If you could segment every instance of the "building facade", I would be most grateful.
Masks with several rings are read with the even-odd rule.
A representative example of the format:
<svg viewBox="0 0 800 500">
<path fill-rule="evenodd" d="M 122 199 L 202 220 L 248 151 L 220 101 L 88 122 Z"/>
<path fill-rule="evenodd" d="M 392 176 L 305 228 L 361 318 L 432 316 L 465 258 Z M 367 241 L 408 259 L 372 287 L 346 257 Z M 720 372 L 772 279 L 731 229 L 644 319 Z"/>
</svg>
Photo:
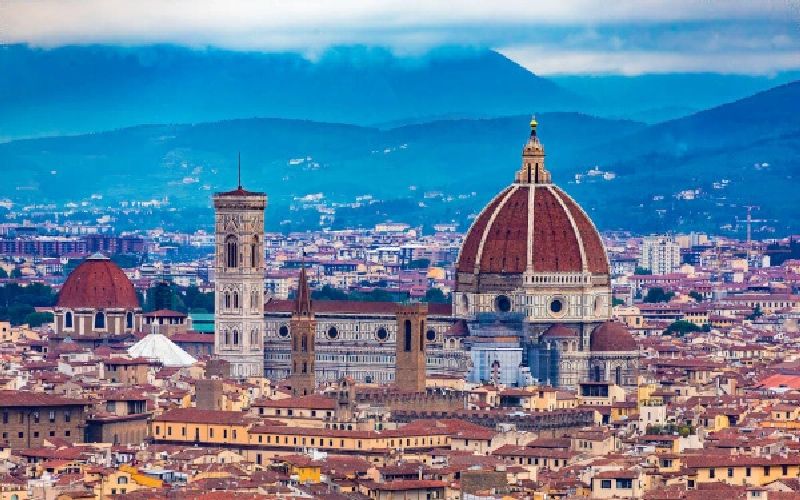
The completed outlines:
<svg viewBox="0 0 800 500">
<path fill-rule="evenodd" d="M 232 377 L 263 376 L 264 343 L 263 330 L 264 220 L 267 198 L 264 193 L 245 191 L 240 185 L 236 190 L 215 194 L 213 199 L 215 211 L 215 299 L 216 303 L 215 326 L 215 356 L 230 362 Z"/>
<path fill-rule="evenodd" d="M 675 272 L 680 268 L 681 262 L 680 246 L 673 238 L 665 236 L 649 236 L 642 239 L 641 254 L 639 261 L 639 267 L 648 270 L 657 275 L 669 274 Z"/>
</svg>

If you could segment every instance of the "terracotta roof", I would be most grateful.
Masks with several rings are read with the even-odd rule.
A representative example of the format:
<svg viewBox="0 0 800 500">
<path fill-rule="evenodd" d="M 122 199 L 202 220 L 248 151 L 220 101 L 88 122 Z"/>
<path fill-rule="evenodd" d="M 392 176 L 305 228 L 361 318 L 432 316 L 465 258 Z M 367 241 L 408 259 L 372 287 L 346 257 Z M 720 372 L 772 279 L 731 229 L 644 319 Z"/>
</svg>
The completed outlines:
<svg viewBox="0 0 800 500">
<path fill-rule="evenodd" d="M 507 188 L 491 201 L 476 219 L 465 238 L 456 267 L 459 273 L 523 273 L 530 266 L 534 272 L 581 272 L 585 270 L 597 274 L 609 274 L 608 260 L 599 234 L 588 217 L 572 198 L 560 189 L 549 184 L 514 185 Z M 527 262 L 530 255 L 532 262 Z"/>
<path fill-rule="evenodd" d="M 262 196 L 266 194 L 262 192 L 254 192 L 243 189 L 242 186 L 238 186 L 237 189 L 229 191 L 223 192 L 219 192 L 215 193 L 215 196 Z"/>
<path fill-rule="evenodd" d="M 22 391 L 13 391 L 5 390 L 0 392 L 0 407 L 28 407 L 51 406 L 64 406 L 89 405 L 92 403 L 85 400 L 65 398 L 58 396 L 47 394 Z"/>
<path fill-rule="evenodd" d="M 109 308 L 138 309 L 140 305 L 134 288 L 131 282 L 122 270 L 111 260 L 101 255 L 93 255 L 85 260 L 72 271 L 60 291 L 56 307 L 75 308 L 94 308 L 98 309 Z"/>
<path fill-rule="evenodd" d="M 169 310 L 160 310 L 149 312 L 144 314 L 144 316 L 149 317 L 186 317 L 187 315 L 181 312 Z"/>
<path fill-rule="evenodd" d="M 273 400 L 264 399 L 254 402 L 252 406 L 257 407 L 280 408 L 315 409 L 336 409 L 336 401 L 329 397 L 318 395 L 309 395 L 307 396 L 296 397 Z"/>
<path fill-rule="evenodd" d="M 313 305 L 314 313 L 317 315 L 329 313 L 330 314 L 385 314 L 394 315 L 401 304 L 393 302 L 371 301 L 327 300 L 314 300 Z M 294 300 L 273 299 L 267 302 L 264 306 L 264 311 L 268 313 L 291 313 L 294 307 Z M 428 306 L 428 315 L 437 315 L 450 316 L 452 311 L 451 303 L 430 303 Z"/>
<path fill-rule="evenodd" d="M 623 323 L 608 321 L 595 328 L 591 334 L 590 341 L 590 350 L 595 352 L 614 351 L 638 351 L 638 345 Z"/>
<path fill-rule="evenodd" d="M 542 338 L 559 338 L 574 337 L 578 337 L 577 332 L 572 329 L 559 324 L 554 324 L 547 329 L 542 335 Z"/>
<path fill-rule="evenodd" d="M 166 412 L 161 415 L 154 418 L 154 422 L 179 422 L 234 425 L 246 425 L 250 419 L 248 419 L 245 413 L 237 411 L 204 410 L 195 408 L 178 408 Z"/>
</svg>

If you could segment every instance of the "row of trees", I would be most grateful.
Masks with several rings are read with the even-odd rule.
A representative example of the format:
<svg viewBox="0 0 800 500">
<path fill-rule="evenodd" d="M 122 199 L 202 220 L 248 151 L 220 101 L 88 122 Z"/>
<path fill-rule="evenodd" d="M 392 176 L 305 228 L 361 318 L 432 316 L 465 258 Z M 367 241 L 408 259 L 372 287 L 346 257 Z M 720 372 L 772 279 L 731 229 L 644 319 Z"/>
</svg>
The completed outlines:
<svg viewBox="0 0 800 500">
<path fill-rule="evenodd" d="M 38 283 L 34 283 L 27 286 L 21 286 L 15 283 L 8 283 L 0 288 L 0 321 L 9 321 L 13 325 L 27 324 L 36 327 L 53 320 L 52 314 L 35 312 L 35 307 L 48 307 L 54 305 L 57 296 L 49 286 Z"/>
</svg>

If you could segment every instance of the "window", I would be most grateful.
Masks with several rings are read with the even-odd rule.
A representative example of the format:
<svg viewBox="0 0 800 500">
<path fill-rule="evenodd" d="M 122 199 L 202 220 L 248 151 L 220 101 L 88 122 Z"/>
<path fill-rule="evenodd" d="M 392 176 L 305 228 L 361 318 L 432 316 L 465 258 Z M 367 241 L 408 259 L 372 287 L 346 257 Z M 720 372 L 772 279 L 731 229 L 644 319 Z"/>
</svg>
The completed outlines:
<svg viewBox="0 0 800 500">
<path fill-rule="evenodd" d="M 751 476 L 751 467 L 746 467 L 745 472 L 746 476 L 749 477 Z"/>
<path fill-rule="evenodd" d="M 133 312 L 129 311 L 126 315 L 126 328 L 131 329 L 133 328 L 134 318 Z"/>
<path fill-rule="evenodd" d="M 289 330 L 287 326 L 284 325 L 280 327 L 278 332 L 280 337 L 288 337 L 289 333 Z"/>
<path fill-rule="evenodd" d="M 627 478 L 623 479 L 616 479 L 616 488 L 619 489 L 631 489 L 632 487 L 632 479 L 628 479 Z"/>
<path fill-rule="evenodd" d="M 239 343 L 239 332 L 236 330 L 234 330 L 233 333 L 233 343 L 234 345 L 238 345 Z"/>
<path fill-rule="evenodd" d="M 716 475 L 715 473 L 715 469 L 713 468 L 712 467 L 709 471 L 709 477 L 710 479 L 714 479 Z"/>
<path fill-rule="evenodd" d="M 404 322 L 404 351 L 409 352 L 411 351 L 411 347 L 412 341 L 411 337 L 412 335 L 412 328 L 411 321 L 407 319 Z"/>
<path fill-rule="evenodd" d="M 788 465 L 782 465 L 782 475 L 786 476 L 787 474 L 788 476 Z"/>
<path fill-rule="evenodd" d="M 252 244 L 251 242 L 251 267 L 254 268 L 258 267 L 259 258 L 258 243 L 258 238 L 256 235 Z"/>
<path fill-rule="evenodd" d="M 69 329 L 73 328 L 73 314 L 70 310 L 65 313 L 64 322 L 64 327 Z"/>
<path fill-rule="evenodd" d="M 97 329 L 105 329 L 105 315 L 101 312 L 98 311 L 95 315 L 94 320 L 94 328 Z"/>
<path fill-rule="evenodd" d="M 238 241 L 236 237 L 230 234 L 225 240 L 225 257 L 226 267 L 233 268 L 238 267 Z"/>
<path fill-rule="evenodd" d="M 497 312 L 509 312 L 511 308 L 511 302 L 508 296 L 504 295 L 498 295 L 495 300 L 495 308 Z"/>
<path fill-rule="evenodd" d="M 120 476 L 117 480 L 117 484 L 122 484 L 120 485 L 128 484 L 128 478 L 125 476 Z"/>
<path fill-rule="evenodd" d="M 732 478 L 734 474 L 734 470 L 732 467 L 728 467 L 727 470 L 727 476 L 728 478 Z"/>
<path fill-rule="evenodd" d="M 771 471 L 769 466 L 764 466 L 763 469 L 763 473 L 765 476 L 769 476 Z"/>
<path fill-rule="evenodd" d="M 336 339 L 338 336 L 338 331 L 335 326 L 331 326 L 327 332 L 327 336 L 331 339 Z"/>
<path fill-rule="evenodd" d="M 387 339 L 388 338 L 388 334 L 387 330 L 383 327 L 380 327 L 377 331 L 376 335 L 378 339 L 382 341 Z"/>
<path fill-rule="evenodd" d="M 609 479 L 605 479 L 601 480 L 601 488 L 604 489 L 611 489 L 612 485 L 612 481 Z"/>
<path fill-rule="evenodd" d="M 435 330 L 431 328 L 427 330 L 426 335 L 426 340 L 430 342 L 433 342 L 436 338 L 436 334 Z"/>
<path fill-rule="evenodd" d="M 236 309 L 240 308 L 239 307 L 239 296 L 238 292 L 234 291 L 233 294 L 233 307 Z"/>
</svg>

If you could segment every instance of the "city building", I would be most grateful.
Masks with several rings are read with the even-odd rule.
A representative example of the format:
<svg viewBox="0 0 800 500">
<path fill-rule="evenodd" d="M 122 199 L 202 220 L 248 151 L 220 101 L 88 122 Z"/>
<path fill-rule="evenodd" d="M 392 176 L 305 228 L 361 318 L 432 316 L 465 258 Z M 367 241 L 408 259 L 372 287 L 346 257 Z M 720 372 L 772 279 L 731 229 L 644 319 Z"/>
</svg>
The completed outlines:
<svg viewBox="0 0 800 500">
<path fill-rule="evenodd" d="M 215 277 L 215 300 L 217 309 L 215 316 L 215 355 L 229 362 L 232 374 L 237 377 L 264 376 L 263 310 L 264 294 L 264 212 L 267 202 L 266 194 L 246 191 L 240 185 L 236 190 L 214 194 L 213 200 L 215 211 L 216 256 Z"/>
<path fill-rule="evenodd" d="M 647 270 L 656 275 L 663 275 L 673 273 L 677 271 L 681 264 L 681 259 L 680 246 L 673 238 L 665 236 L 649 236 L 642 239 L 641 254 L 639 260 L 639 267 Z"/>
</svg>

